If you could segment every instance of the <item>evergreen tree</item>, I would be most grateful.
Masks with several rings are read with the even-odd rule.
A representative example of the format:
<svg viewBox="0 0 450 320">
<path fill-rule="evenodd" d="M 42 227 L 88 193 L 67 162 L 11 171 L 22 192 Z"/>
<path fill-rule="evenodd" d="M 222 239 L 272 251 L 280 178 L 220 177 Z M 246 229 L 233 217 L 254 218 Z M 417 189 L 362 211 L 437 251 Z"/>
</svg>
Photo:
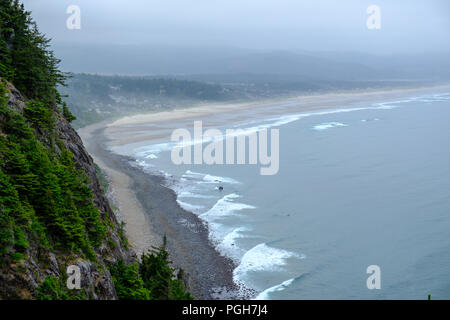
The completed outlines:
<svg viewBox="0 0 450 320">
<path fill-rule="evenodd" d="M 139 273 L 139 268 L 137 264 L 127 265 L 121 260 L 110 268 L 110 269 L 118 297 L 123 300 L 150 300 L 150 294 L 148 290 L 145 286 Z"/>
<path fill-rule="evenodd" d="M 65 83 L 66 75 L 58 70 L 59 61 L 49 49 L 49 40 L 39 32 L 35 22 L 31 19 L 30 12 L 25 11 L 23 4 L 20 4 L 18 0 L 0 0 L 0 77 L 13 83 L 27 98 L 39 100 L 49 104 L 49 106 L 61 103 L 61 98 L 56 87 Z"/>
<path fill-rule="evenodd" d="M 114 224 L 107 215 L 102 215 L 94 204 L 88 179 L 83 171 L 76 168 L 72 153 L 67 150 L 59 139 L 55 127 L 62 115 L 70 122 L 75 119 L 61 99 L 56 86 L 64 84 L 65 75 L 57 69 L 59 61 L 48 48 L 49 41 L 38 30 L 30 15 L 17 0 L 0 0 L 0 267 L 7 266 L 26 258 L 30 247 L 34 250 L 48 254 L 48 250 L 57 250 L 69 255 L 83 256 L 97 263 L 95 251 L 104 241 L 109 227 Z M 125 299 L 192 299 L 185 290 L 181 280 L 173 278 L 174 271 L 170 266 L 169 254 L 166 249 L 166 237 L 163 245 L 144 255 L 140 264 L 127 265 L 122 261 L 110 267 L 119 297 Z M 35 292 L 35 297 L 41 299 L 79 299 L 87 297 L 67 292 L 61 278 L 47 277 Z M 7 96 L 11 94 L 10 82 L 25 95 L 26 105 L 23 110 L 9 106 Z"/>
<path fill-rule="evenodd" d="M 141 259 L 142 261 L 140 265 L 140 272 L 144 280 L 145 285 L 150 291 L 152 298 L 156 300 L 168 300 L 170 297 L 170 282 L 173 275 L 173 269 L 168 265 L 172 262 L 169 259 L 169 255 L 166 249 L 167 240 L 164 235 L 163 243 L 159 248 L 155 248 L 148 253 L 142 255 Z"/>
<path fill-rule="evenodd" d="M 170 267 L 171 263 L 167 249 L 167 240 L 165 235 L 161 247 L 156 247 L 148 253 L 142 255 L 139 269 L 143 279 L 146 288 L 148 288 L 152 299 L 161 300 L 185 300 L 192 299 L 192 297 L 185 289 L 181 279 L 174 279 L 174 269 Z"/>
<path fill-rule="evenodd" d="M 69 123 L 77 119 L 72 113 L 67 106 L 67 105 L 64 101 L 63 104 L 63 115 L 64 117 Z"/>
</svg>

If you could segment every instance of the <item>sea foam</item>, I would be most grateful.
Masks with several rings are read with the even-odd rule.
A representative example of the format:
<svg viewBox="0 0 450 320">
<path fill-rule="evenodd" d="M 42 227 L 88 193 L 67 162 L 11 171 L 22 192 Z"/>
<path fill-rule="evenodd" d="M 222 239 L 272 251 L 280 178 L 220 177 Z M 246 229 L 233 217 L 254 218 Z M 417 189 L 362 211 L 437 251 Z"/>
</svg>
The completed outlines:
<svg viewBox="0 0 450 320">
<path fill-rule="evenodd" d="M 239 247 L 236 241 L 241 238 L 246 238 L 248 237 L 242 233 L 252 230 L 249 227 L 243 226 L 234 229 L 225 236 L 221 242 L 217 244 L 216 248 L 221 254 L 230 258 L 237 264 L 240 262 L 241 257 L 245 254 L 245 250 Z"/>
<path fill-rule="evenodd" d="M 343 113 L 367 110 L 388 110 L 400 107 L 401 104 L 417 101 L 422 102 L 445 101 L 450 100 L 450 93 L 442 93 L 444 94 L 427 95 L 400 100 L 376 103 L 363 107 L 338 108 L 294 114 L 290 114 L 268 119 L 253 120 L 243 123 L 238 127 L 240 130 L 227 136 L 232 136 L 247 135 L 254 132 L 275 127 L 279 127 L 304 118 L 314 116 Z M 149 159 L 154 159 L 159 153 L 172 150 L 176 146 L 190 146 L 198 144 L 211 142 L 212 140 L 219 141 L 223 140 L 227 137 L 225 134 L 220 136 L 212 137 L 198 141 L 194 140 L 181 144 L 177 142 L 160 143 L 141 147 L 135 150 L 135 154 L 139 157 L 149 157 Z M 259 123 L 259 125 L 247 126 L 255 123 Z"/>
<path fill-rule="evenodd" d="M 187 170 L 183 176 L 181 177 L 186 178 L 191 178 L 198 179 L 202 180 L 199 182 L 212 183 L 219 183 L 236 184 L 240 184 L 240 182 L 234 179 L 228 177 L 214 176 L 213 175 L 200 173 Z"/>
<path fill-rule="evenodd" d="M 348 125 L 338 122 L 325 122 L 327 123 L 322 123 L 314 126 L 313 129 L 319 131 L 327 130 L 328 129 L 338 127 L 344 127 L 348 126 Z"/>
<path fill-rule="evenodd" d="M 240 264 L 238 266 L 233 272 L 233 278 L 236 283 L 244 283 L 248 273 L 262 271 L 282 271 L 287 262 L 286 260 L 291 258 L 304 259 L 306 256 L 291 252 L 283 249 L 279 249 L 268 246 L 265 242 L 257 245 L 245 253 L 241 260 Z"/>
<path fill-rule="evenodd" d="M 288 287 L 294 282 L 295 278 L 293 278 L 282 282 L 282 283 L 275 286 L 269 288 L 258 294 L 254 299 L 255 300 L 268 300 L 270 299 L 270 295 L 275 292 L 279 292 L 284 290 Z"/>
<path fill-rule="evenodd" d="M 211 209 L 204 213 L 200 215 L 200 218 L 210 221 L 215 219 L 218 217 L 228 216 L 233 214 L 237 211 L 248 209 L 255 209 L 256 207 L 247 204 L 235 202 L 233 200 L 242 197 L 234 193 L 225 196 L 216 202 L 216 203 Z"/>
<path fill-rule="evenodd" d="M 177 198 L 177 202 L 180 206 L 182 208 L 188 211 L 195 213 L 199 214 L 204 207 L 205 206 L 197 205 L 189 204 L 189 203 L 181 201 L 178 199 Z"/>
</svg>

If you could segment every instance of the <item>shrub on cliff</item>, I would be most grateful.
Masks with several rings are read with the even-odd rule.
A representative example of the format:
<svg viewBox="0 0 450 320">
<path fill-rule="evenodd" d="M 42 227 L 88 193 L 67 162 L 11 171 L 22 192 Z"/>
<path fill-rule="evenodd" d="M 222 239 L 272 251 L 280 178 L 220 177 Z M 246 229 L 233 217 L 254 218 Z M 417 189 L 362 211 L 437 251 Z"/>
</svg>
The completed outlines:
<svg viewBox="0 0 450 320">
<path fill-rule="evenodd" d="M 28 99 L 35 99 L 50 104 L 61 103 L 61 98 L 56 86 L 65 82 L 65 74 L 58 69 L 59 60 L 54 57 L 53 53 L 49 48 L 49 40 L 39 32 L 35 22 L 31 18 L 30 13 L 25 10 L 23 4 L 20 4 L 18 0 L 0 0 L 0 77 L 6 79 L 14 84 L 18 90 L 22 92 Z"/>
<path fill-rule="evenodd" d="M 26 118 L 19 111 L 9 108 L 5 96 L 7 89 L 4 83 L 0 81 L 0 133 L 0 200 L 0 260 L 5 258 L 8 253 L 24 252 L 31 240 L 43 247 L 53 247 L 81 252 L 89 257 L 93 257 L 93 248 L 100 244 L 106 233 L 106 222 L 102 221 L 98 210 L 94 205 L 92 192 L 87 186 L 88 182 L 84 172 L 76 169 L 72 153 L 60 146 L 60 153 L 56 152 L 54 147 L 41 142 L 30 124 L 49 130 L 53 128 L 52 112 L 48 113 L 44 104 L 40 102 L 29 103 L 25 109 Z"/>
<path fill-rule="evenodd" d="M 25 112 L 24 114 L 27 120 L 31 123 L 36 127 L 50 131 L 54 129 L 55 124 L 55 120 L 54 115 L 52 110 L 48 108 L 45 104 L 39 101 L 33 100 L 28 101 L 24 110 Z"/>
<path fill-rule="evenodd" d="M 77 119 L 68 108 L 66 103 L 63 103 L 62 112 L 64 117 L 69 123 Z"/>
<path fill-rule="evenodd" d="M 8 261 L 13 256 L 16 260 L 23 256 L 31 243 L 47 249 L 54 248 L 82 254 L 94 260 L 94 248 L 98 246 L 105 237 L 107 221 L 102 219 L 98 210 L 93 203 L 93 194 L 87 185 L 89 181 L 84 173 L 76 168 L 73 156 L 59 140 L 54 127 L 61 111 L 69 122 L 74 119 L 72 115 L 64 109 L 57 86 L 64 83 L 66 77 L 58 68 L 58 61 L 48 47 L 49 40 L 40 33 L 30 15 L 17 0 L 0 0 L 0 203 L 0 261 Z M 23 112 L 16 106 L 9 106 L 7 96 L 10 92 L 5 81 L 11 82 L 25 97 L 26 103 Z"/>
<path fill-rule="evenodd" d="M 48 47 L 48 41 L 38 30 L 30 15 L 17 0 L 0 0 L 0 274 L 4 282 L 0 287 L 0 298 L 27 298 L 54 299 L 77 298 L 66 290 L 63 276 L 43 278 L 41 270 L 47 268 L 45 258 L 51 251 L 64 259 L 85 258 L 102 265 L 102 257 L 95 252 L 102 243 L 108 243 L 109 233 L 115 232 L 118 227 L 108 214 L 102 215 L 94 202 L 94 196 L 85 171 L 78 169 L 73 154 L 67 149 L 57 128 L 65 127 L 64 117 L 70 122 L 74 118 L 62 102 L 57 87 L 65 82 L 65 76 L 58 68 L 58 61 Z M 34 289 L 36 282 L 40 285 L 38 289 Z M 74 144 L 79 141 L 67 141 Z"/>
<path fill-rule="evenodd" d="M 174 269 L 170 267 L 171 262 L 169 258 L 169 254 L 166 248 L 167 244 L 166 236 L 164 236 L 162 246 L 154 248 L 149 252 L 142 255 L 139 267 L 140 272 L 144 281 L 145 286 L 149 289 L 150 293 L 152 299 L 161 300 L 188 300 L 193 298 L 185 289 L 181 279 L 174 279 Z"/>
<path fill-rule="evenodd" d="M 38 289 L 36 294 L 36 298 L 40 300 L 86 300 L 87 298 L 82 290 L 68 290 L 66 283 L 64 283 L 63 279 L 52 276 L 47 276 L 41 284 Z"/>
<path fill-rule="evenodd" d="M 166 249 L 166 237 L 164 237 L 162 246 L 154 248 L 141 256 L 141 263 L 127 266 L 121 261 L 111 266 L 110 270 L 113 277 L 114 282 L 119 299 L 130 300 L 138 299 L 153 300 L 192 300 L 193 298 L 184 286 L 182 280 L 174 277 L 174 269 L 170 267 L 169 253 Z"/>
<path fill-rule="evenodd" d="M 149 290 L 145 288 L 144 283 L 139 272 L 139 267 L 137 263 L 131 265 L 127 265 L 121 260 L 112 266 L 111 265 L 110 271 L 112 275 L 116 292 L 119 298 L 125 300 L 150 300 L 150 295 Z"/>
</svg>

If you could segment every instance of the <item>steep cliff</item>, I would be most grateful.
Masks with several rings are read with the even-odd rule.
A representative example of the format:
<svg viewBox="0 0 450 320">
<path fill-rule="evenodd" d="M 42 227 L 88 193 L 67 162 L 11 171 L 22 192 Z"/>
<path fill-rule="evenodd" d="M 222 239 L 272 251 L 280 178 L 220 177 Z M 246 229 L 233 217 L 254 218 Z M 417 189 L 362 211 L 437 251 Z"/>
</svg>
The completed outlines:
<svg viewBox="0 0 450 320">
<path fill-rule="evenodd" d="M 49 48 L 50 40 L 40 33 L 30 14 L 18 0 L 1 0 L 0 5 L 0 299 L 43 299 L 47 300 L 80 299 L 191 299 L 190 294 L 185 290 L 182 279 L 175 278 L 167 250 L 164 245 L 142 255 L 140 264 L 130 247 L 123 230 L 110 207 L 98 179 L 93 161 L 85 149 L 81 140 L 70 124 L 75 118 L 63 101 L 58 89 L 67 79 L 67 75 L 59 70 L 59 61 Z"/>
<path fill-rule="evenodd" d="M 60 157 L 64 149 L 68 150 L 73 156 L 73 161 L 77 170 L 87 177 L 86 183 L 93 196 L 91 201 L 100 214 L 100 218 L 106 227 L 105 235 L 93 248 L 93 254 L 89 255 L 82 251 L 73 249 L 68 246 L 59 245 L 57 235 L 49 237 L 49 245 L 43 245 L 31 232 L 24 234 L 28 244 L 25 250 L 20 250 L 14 245 L 9 246 L 9 254 L 2 259 L 0 271 L 0 299 L 18 299 L 47 298 L 50 290 L 57 295 L 51 298 L 118 299 L 111 274 L 108 270 L 110 265 L 121 260 L 128 264 L 135 262 L 135 255 L 127 245 L 121 229 L 100 185 L 92 158 L 88 154 L 79 136 L 60 112 L 54 111 L 53 115 L 55 120 L 53 133 L 47 132 L 41 128 L 28 124 L 34 134 L 32 138 L 40 141 L 49 149 L 55 146 L 55 157 Z M 0 152 L 2 174 L 8 174 L 5 162 L 7 151 L 6 147 L 10 146 L 13 139 L 17 139 L 8 128 L 8 123 L 13 117 L 26 118 L 27 105 L 25 99 L 17 89 L 9 82 L 3 92 L 8 107 L 3 109 L 0 118 L 0 136 L 3 148 Z M 81 273 L 81 290 L 68 290 L 66 286 L 67 267 L 73 265 L 78 266 Z M 0 204 L 0 215 L 7 215 L 5 201 Z M 1 184 L 0 197 L 6 198 L 4 186 L 6 182 L 2 180 Z M 37 222 L 42 220 L 37 211 Z M 23 196 L 19 189 L 19 199 Z M 51 228 L 46 227 L 44 233 Z M 13 238 L 17 240 L 17 235 Z"/>
</svg>

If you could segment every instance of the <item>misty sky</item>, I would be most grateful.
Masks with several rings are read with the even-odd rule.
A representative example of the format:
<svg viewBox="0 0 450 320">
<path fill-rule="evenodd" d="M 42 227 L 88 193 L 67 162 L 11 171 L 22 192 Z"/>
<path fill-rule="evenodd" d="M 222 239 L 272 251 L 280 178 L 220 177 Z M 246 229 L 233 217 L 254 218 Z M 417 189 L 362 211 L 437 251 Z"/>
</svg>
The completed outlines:
<svg viewBox="0 0 450 320">
<path fill-rule="evenodd" d="M 294 0 L 34 0 L 22 0 L 27 10 L 31 11 L 41 30 L 56 43 L 80 43 L 172 45 L 206 47 L 228 46 L 252 49 L 319 51 L 357 51 L 376 54 L 412 52 L 417 53 L 432 51 L 450 51 L 450 1 L 446 0 L 314 0 L 308 1 Z M 381 30 L 368 30 L 366 26 L 367 15 L 366 8 L 373 3 L 381 7 Z M 81 30 L 70 30 L 66 29 L 67 7 L 73 4 L 81 8 Z"/>
</svg>

